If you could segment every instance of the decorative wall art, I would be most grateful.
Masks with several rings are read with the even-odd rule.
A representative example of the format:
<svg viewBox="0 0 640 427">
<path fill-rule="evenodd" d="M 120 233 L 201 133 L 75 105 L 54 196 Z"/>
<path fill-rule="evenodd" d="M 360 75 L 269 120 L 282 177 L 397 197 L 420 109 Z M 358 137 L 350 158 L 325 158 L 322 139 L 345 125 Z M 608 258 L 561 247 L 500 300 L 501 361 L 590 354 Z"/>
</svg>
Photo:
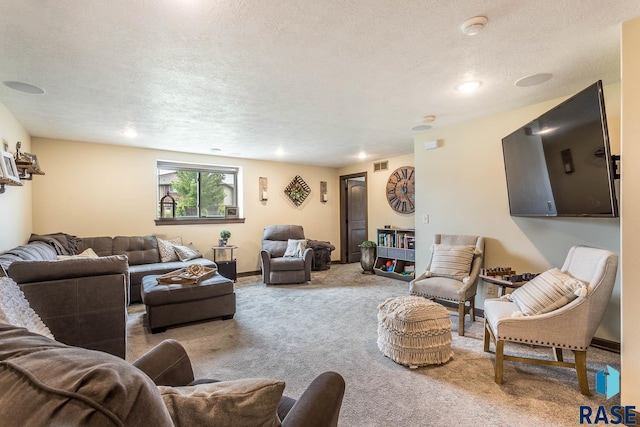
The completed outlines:
<svg viewBox="0 0 640 427">
<path fill-rule="evenodd" d="M 2 169 L 3 179 L 10 185 L 22 185 L 19 177 L 18 170 L 13 156 L 10 152 L 3 151 L 0 165 Z"/>
<path fill-rule="evenodd" d="M 287 196 L 296 207 L 299 207 L 306 199 L 311 192 L 310 188 L 304 180 L 298 175 L 296 175 L 284 190 L 285 195 Z"/>
</svg>

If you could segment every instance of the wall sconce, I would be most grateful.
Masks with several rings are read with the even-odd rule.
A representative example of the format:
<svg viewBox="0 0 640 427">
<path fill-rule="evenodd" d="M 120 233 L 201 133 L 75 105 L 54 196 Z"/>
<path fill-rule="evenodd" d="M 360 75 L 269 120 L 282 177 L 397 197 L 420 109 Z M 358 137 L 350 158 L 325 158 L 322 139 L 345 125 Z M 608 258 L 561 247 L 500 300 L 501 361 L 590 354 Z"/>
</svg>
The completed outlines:
<svg viewBox="0 0 640 427">
<path fill-rule="evenodd" d="M 326 203 L 328 201 L 327 186 L 327 182 L 325 181 L 321 181 L 320 184 L 320 195 L 321 201 L 322 203 Z"/>
<path fill-rule="evenodd" d="M 259 180 L 259 200 L 262 201 L 267 201 L 268 199 L 267 186 L 267 177 L 260 177 Z"/>
<path fill-rule="evenodd" d="M 38 161 L 37 156 L 33 154 L 24 152 L 20 154 L 21 143 L 19 140 L 16 144 L 16 151 L 14 157 L 15 163 L 17 168 L 19 172 L 19 179 L 24 180 L 32 180 L 34 175 L 46 175 L 40 168 Z"/>
</svg>

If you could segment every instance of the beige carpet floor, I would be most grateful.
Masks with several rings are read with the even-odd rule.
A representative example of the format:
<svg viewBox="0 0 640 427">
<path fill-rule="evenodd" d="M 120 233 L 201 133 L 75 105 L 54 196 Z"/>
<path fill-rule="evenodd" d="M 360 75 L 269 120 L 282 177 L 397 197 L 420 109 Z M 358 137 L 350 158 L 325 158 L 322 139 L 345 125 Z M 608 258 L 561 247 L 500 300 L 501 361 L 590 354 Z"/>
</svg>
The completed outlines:
<svg viewBox="0 0 640 427">
<path fill-rule="evenodd" d="M 277 378 L 286 381 L 285 395 L 298 397 L 312 379 L 321 372 L 331 370 L 341 373 L 346 381 L 346 391 L 340 417 L 340 426 L 579 426 L 579 406 L 620 405 L 619 396 L 608 400 L 595 393 L 595 373 L 609 364 L 619 370 L 621 360 L 618 354 L 591 348 L 588 353 L 588 376 L 593 397 L 584 397 L 579 390 L 574 370 L 505 362 L 504 384 L 498 385 L 493 382 L 492 354 L 483 353 L 482 322 L 466 320 L 467 335 L 461 338 L 457 334 L 457 317 L 452 313 L 454 357 L 447 364 L 411 369 L 397 364 L 382 355 L 376 346 L 377 306 L 387 298 L 408 294 L 408 283 L 378 276 L 362 275 L 359 264 L 339 265 L 334 264 L 329 271 L 313 272 L 311 284 L 266 286 L 255 276 L 241 278 L 236 285 L 237 311 L 234 320 L 201 322 L 172 328 L 161 334 L 150 334 L 144 325 L 144 305 L 136 304 L 129 307 L 127 360 L 133 360 L 164 339 L 173 338 L 184 344 L 192 360 L 196 376 L 226 380 L 251 377 Z M 550 350 L 522 345 L 507 345 L 507 351 L 513 354 L 543 353 L 551 357 Z M 565 353 L 565 360 L 573 356 Z"/>
</svg>

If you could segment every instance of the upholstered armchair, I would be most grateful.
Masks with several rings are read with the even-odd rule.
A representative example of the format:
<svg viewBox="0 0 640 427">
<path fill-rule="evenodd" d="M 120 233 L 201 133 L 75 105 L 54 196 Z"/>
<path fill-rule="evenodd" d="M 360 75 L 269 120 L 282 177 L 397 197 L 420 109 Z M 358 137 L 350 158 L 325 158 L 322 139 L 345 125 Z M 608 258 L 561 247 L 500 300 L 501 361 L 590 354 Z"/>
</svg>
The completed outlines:
<svg viewBox="0 0 640 427">
<path fill-rule="evenodd" d="M 459 318 L 458 335 L 464 336 L 464 322 L 466 314 L 470 315 L 471 320 L 475 322 L 475 298 L 479 273 L 483 263 L 484 241 L 483 237 L 478 236 L 435 234 L 434 239 L 434 245 L 431 252 L 431 256 L 425 272 L 410 282 L 409 290 L 411 294 L 421 296 L 441 302 L 447 307 L 457 309 Z"/>
<path fill-rule="evenodd" d="M 583 246 L 574 246 L 570 250 L 561 269 L 553 269 L 543 273 L 512 293 L 499 299 L 487 299 L 484 304 L 485 327 L 484 352 L 490 352 L 491 341 L 495 342 L 494 381 L 500 385 L 503 380 L 503 364 L 504 360 L 545 365 L 575 368 L 582 395 L 590 395 L 586 367 L 586 352 L 603 317 L 614 286 L 618 263 L 618 256 L 611 251 Z M 505 355 L 503 350 L 507 341 L 553 348 L 554 360 Z M 574 362 L 564 362 L 562 349 L 570 350 L 575 354 Z"/>
<path fill-rule="evenodd" d="M 311 280 L 311 269 L 313 257 L 313 250 L 306 247 L 306 240 L 304 234 L 303 227 L 299 225 L 272 225 L 264 228 L 260 255 L 263 280 L 264 284 L 279 284 L 302 283 Z"/>
</svg>

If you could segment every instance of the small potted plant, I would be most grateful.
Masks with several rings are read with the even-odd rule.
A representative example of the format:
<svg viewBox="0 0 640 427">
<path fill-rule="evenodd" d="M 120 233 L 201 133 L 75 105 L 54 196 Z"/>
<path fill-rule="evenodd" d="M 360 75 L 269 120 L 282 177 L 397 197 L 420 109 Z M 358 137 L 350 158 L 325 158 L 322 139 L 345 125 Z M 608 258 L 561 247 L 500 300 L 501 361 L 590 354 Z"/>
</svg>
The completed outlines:
<svg viewBox="0 0 640 427">
<path fill-rule="evenodd" d="M 222 230 L 220 233 L 219 246 L 224 247 L 222 246 L 226 246 L 227 242 L 227 241 L 231 236 L 231 232 L 228 230 Z"/>
<path fill-rule="evenodd" d="M 361 249 L 361 256 L 360 260 L 361 266 L 363 270 L 363 274 L 373 274 L 373 270 L 375 265 L 377 243 L 368 240 L 363 242 L 359 246 Z"/>
</svg>

